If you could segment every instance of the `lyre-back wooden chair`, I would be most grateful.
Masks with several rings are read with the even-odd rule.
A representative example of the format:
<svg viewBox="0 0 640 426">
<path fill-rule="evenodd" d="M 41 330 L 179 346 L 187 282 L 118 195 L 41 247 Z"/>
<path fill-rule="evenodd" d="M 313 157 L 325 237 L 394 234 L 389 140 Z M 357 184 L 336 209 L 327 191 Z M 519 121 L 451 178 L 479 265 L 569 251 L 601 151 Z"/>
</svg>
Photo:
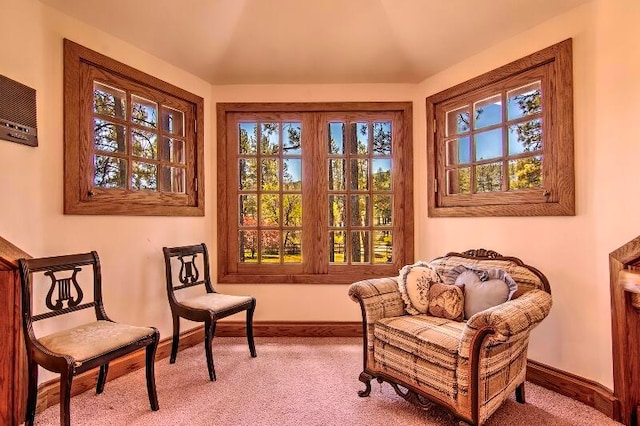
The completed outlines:
<svg viewBox="0 0 640 426">
<path fill-rule="evenodd" d="M 70 403 L 72 380 L 75 375 L 99 367 L 96 394 L 102 393 L 105 386 L 110 361 L 142 348 L 146 347 L 146 386 L 151 409 L 155 411 L 159 409 L 154 376 L 154 360 L 160 334 L 156 328 L 134 326 L 113 322 L 107 315 L 103 306 L 100 262 L 97 252 L 24 260 L 19 260 L 22 294 L 22 308 L 23 328 L 28 361 L 28 393 L 25 424 L 29 426 L 34 425 L 38 385 L 38 364 L 51 372 L 60 373 L 60 424 L 70 426 Z M 33 327 L 34 322 L 93 307 L 97 320 L 40 337 L 36 336 Z M 45 298 L 46 312 L 33 314 L 34 283 L 42 284 L 43 278 L 51 282 Z M 78 274 L 86 268 L 93 278 L 93 301 L 84 301 L 87 297 L 78 280 Z M 34 279 L 34 274 L 45 276 Z"/>
<path fill-rule="evenodd" d="M 197 322 L 204 322 L 205 351 L 210 381 L 216 380 L 215 371 L 211 347 L 215 331 L 217 320 L 242 311 L 246 311 L 246 331 L 251 357 L 256 357 L 256 352 L 253 334 L 253 316 L 256 304 L 255 298 L 251 296 L 240 296 L 217 293 L 211 284 L 209 259 L 206 245 L 202 243 L 197 245 L 163 248 L 166 271 L 166 287 L 173 320 L 173 336 L 170 360 L 171 364 L 175 363 L 179 345 L 180 327 L 180 317 Z M 188 298 L 178 301 L 175 292 L 187 288 L 194 287 L 202 284 L 206 290 L 206 294 Z M 172 270 L 172 261 L 175 257 L 180 261 L 180 269 L 175 282 Z M 197 266 L 196 259 L 200 254 L 202 258 L 202 275 Z"/>
</svg>

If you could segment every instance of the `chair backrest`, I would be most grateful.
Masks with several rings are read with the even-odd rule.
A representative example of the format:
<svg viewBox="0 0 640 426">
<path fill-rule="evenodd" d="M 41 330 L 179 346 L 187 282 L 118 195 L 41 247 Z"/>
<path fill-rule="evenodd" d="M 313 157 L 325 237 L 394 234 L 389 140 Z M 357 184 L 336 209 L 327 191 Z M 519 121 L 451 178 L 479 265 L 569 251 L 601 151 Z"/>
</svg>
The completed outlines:
<svg viewBox="0 0 640 426">
<path fill-rule="evenodd" d="M 30 336 L 36 338 L 33 334 L 32 322 L 57 316 L 93 307 L 95 311 L 96 318 L 100 320 L 109 320 L 104 310 L 102 299 L 101 272 L 99 259 L 96 251 L 88 253 L 29 259 L 20 259 L 19 264 L 22 293 L 22 308 L 23 324 Z M 33 299 L 36 294 L 33 288 L 35 282 L 42 284 L 42 280 L 50 284 L 44 300 L 45 312 L 33 315 Z M 84 293 L 78 279 L 78 274 L 85 268 L 90 268 L 93 281 L 93 296 Z M 48 279 L 34 279 L 34 275 L 42 275 Z"/>
<path fill-rule="evenodd" d="M 166 281 L 168 295 L 173 299 L 173 294 L 175 291 L 200 285 L 204 285 L 208 293 L 214 293 L 215 291 L 211 284 L 210 277 L 210 270 L 208 253 L 205 243 L 196 245 L 175 247 L 163 247 L 165 263 Z M 180 268 L 178 274 L 172 274 L 172 259 L 176 258 L 180 263 Z M 198 267 L 196 260 L 198 256 L 202 256 L 202 272 Z M 173 279 L 177 277 L 177 280 Z"/>
</svg>

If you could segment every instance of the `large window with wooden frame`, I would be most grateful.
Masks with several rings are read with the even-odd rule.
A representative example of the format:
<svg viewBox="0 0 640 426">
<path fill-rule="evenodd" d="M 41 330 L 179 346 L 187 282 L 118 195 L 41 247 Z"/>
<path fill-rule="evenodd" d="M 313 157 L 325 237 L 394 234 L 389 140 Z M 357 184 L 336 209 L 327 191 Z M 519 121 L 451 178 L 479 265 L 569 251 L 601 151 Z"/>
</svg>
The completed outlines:
<svg viewBox="0 0 640 426">
<path fill-rule="evenodd" d="M 575 215 L 574 191 L 571 40 L 569 39 L 483 75 L 427 98 L 427 117 L 429 216 L 490 216 Z"/>
<path fill-rule="evenodd" d="M 65 39 L 64 43 L 65 89 L 65 214 L 170 215 L 204 215 L 203 154 L 203 99 L 197 96 Z"/>
<path fill-rule="evenodd" d="M 368 277 L 395 275 L 401 266 L 413 260 L 411 103 L 320 103 L 316 104 L 218 104 L 218 277 L 220 282 L 295 283 L 347 283 Z"/>
</svg>

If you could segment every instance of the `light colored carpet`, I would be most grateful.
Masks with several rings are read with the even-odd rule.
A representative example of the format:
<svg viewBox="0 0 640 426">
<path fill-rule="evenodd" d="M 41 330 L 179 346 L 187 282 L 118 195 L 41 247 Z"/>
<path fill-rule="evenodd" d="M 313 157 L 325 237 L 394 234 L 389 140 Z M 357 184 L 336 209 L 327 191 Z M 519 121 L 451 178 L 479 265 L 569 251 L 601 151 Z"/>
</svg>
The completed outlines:
<svg viewBox="0 0 640 426">
<path fill-rule="evenodd" d="M 149 410 L 143 369 L 107 383 L 102 396 L 90 391 L 71 399 L 72 423 L 76 425 L 223 425 L 233 426 L 284 425 L 323 425 L 378 426 L 401 425 L 458 425 L 443 409 L 437 408 L 423 411 L 399 398 L 388 384 L 374 382 L 370 397 L 360 398 L 356 393 L 365 386 L 357 380 L 362 368 L 362 344 L 360 338 L 256 338 L 258 357 L 251 359 L 245 338 L 215 338 L 213 345 L 217 382 L 209 382 L 202 344 L 179 353 L 176 364 L 171 365 L 164 359 L 156 363 L 156 379 L 160 408 L 156 413 Z M 523 405 L 509 399 L 490 419 L 486 425 L 619 425 L 599 412 L 578 402 L 527 382 L 526 392 L 527 404 Z M 59 406 L 55 405 L 36 416 L 36 425 L 58 425 Z"/>
</svg>

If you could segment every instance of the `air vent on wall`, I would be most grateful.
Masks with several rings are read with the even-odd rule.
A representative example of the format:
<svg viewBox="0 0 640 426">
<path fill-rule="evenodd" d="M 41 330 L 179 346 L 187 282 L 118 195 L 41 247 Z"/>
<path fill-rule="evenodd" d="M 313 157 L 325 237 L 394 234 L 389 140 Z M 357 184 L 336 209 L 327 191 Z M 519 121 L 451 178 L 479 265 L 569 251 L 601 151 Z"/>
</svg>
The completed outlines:
<svg viewBox="0 0 640 426">
<path fill-rule="evenodd" d="M 0 139 L 24 144 L 34 146 L 38 146 L 37 133 L 36 104 L 36 90 L 1 75 L 0 76 Z"/>
</svg>

